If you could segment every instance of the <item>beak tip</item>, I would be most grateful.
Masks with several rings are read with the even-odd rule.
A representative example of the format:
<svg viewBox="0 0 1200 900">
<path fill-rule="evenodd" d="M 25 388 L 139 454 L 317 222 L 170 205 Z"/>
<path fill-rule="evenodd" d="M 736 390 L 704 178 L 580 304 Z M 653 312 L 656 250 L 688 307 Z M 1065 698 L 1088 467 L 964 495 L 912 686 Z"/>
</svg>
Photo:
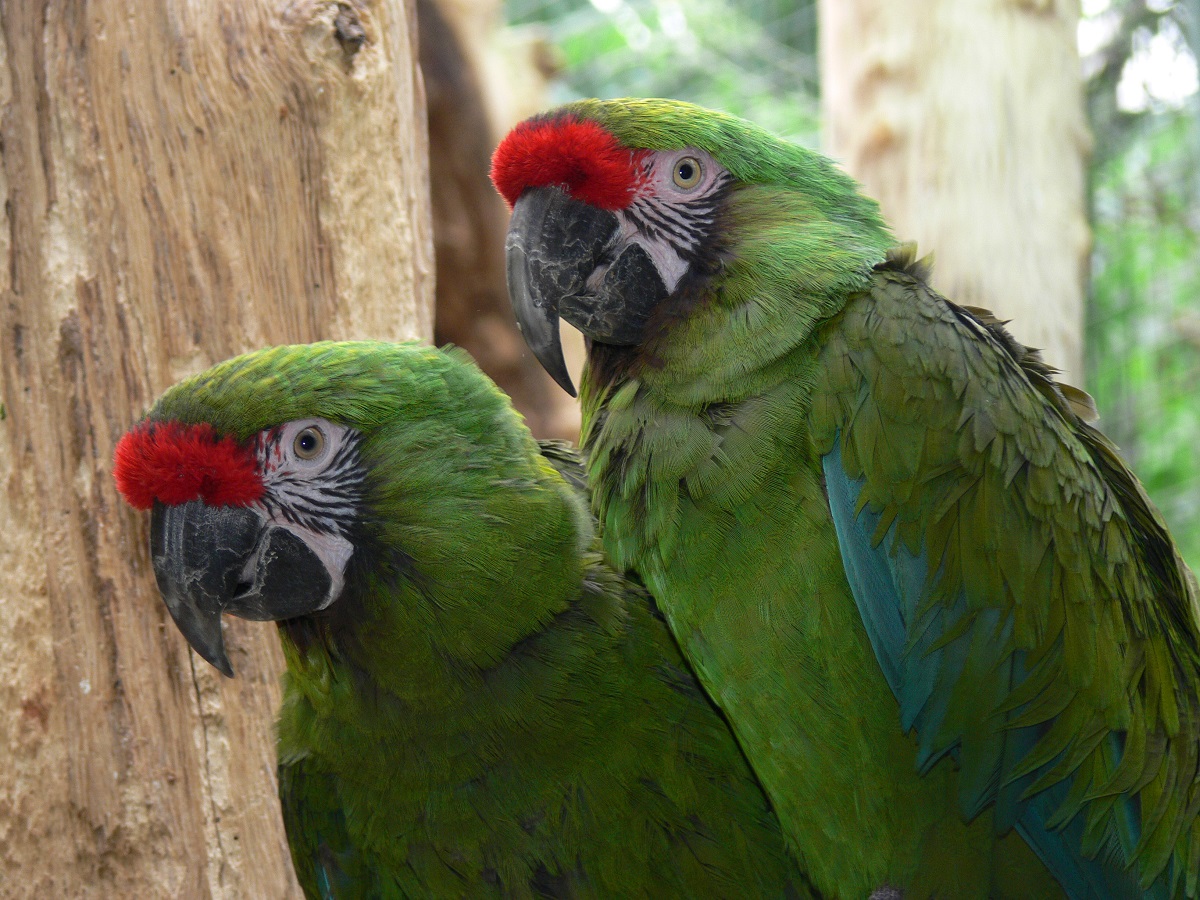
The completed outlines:
<svg viewBox="0 0 1200 900">
<path fill-rule="evenodd" d="M 181 626 L 180 629 L 191 648 L 206 662 L 215 668 L 228 678 L 235 678 L 233 669 L 224 646 L 219 616 L 210 624 L 216 628 L 210 634 L 208 629 L 201 631 L 193 628 L 186 630 Z"/>
<path fill-rule="evenodd" d="M 206 658 L 207 661 L 223 675 L 228 678 L 233 679 L 235 675 L 230 662 L 223 648 L 222 648 L 211 658 Z"/>
<path fill-rule="evenodd" d="M 575 383 L 571 381 L 571 373 L 566 370 L 566 361 L 563 357 L 563 345 L 555 341 L 539 346 L 530 343 L 530 348 L 548 375 L 555 380 L 553 382 L 573 397 L 577 396 L 575 389 Z"/>
<path fill-rule="evenodd" d="M 540 323 L 530 322 L 524 315 L 517 315 L 518 328 L 527 345 L 544 369 L 558 385 L 572 397 L 576 397 L 577 393 L 566 365 L 556 327 L 547 335 L 547 330 L 539 327 Z M 552 325 L 557 326 L 556 314 Z"/>
</svg>

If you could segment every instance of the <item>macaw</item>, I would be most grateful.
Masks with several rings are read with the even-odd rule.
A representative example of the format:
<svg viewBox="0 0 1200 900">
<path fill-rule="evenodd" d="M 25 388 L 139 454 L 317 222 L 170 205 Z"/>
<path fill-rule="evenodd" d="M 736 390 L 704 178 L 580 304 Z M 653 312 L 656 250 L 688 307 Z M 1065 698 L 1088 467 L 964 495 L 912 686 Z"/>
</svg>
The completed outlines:
<svg viewBox="0 0 1200 900">
<path fill-rule="evenodd" d="M 787 850 L 779 823 L 727 725 L 697 683 L 645 592 L 613 571 L 600 556 L 577 459 L 563 446 L 537 444 L 506 398 L 463 353 L 410 344 L 322 343 L 266 349 L 224 362 L 169 389 L 116 447 L 114 472 L 119 489 L 133 507 L 150 510 L 151 561 L 170 616 L 193 649 L 227 676 L 233 674 L 221 631 L 222 613 L 277 622 L 286 661 L 278 734 L 278 779 L 284 822 L 297 875 L 307 897 L 813 896 L 806 877 Z"/>
<path fill-rule="evenodd" d="M 617 568 L 635 573 L 655 599 L 701 682 L 726 715 L 783 823 L 794 853 L 825 896 L 860 897 L 887 883 L 914 897 L 1196 897 L 1200 892 L 1200 611 L 1196 587 L 1159 514 L 1114 447 L 1092 424 L 1095 407 L 985 311 L 957 306 L 930 287 L 927 264 L 893 239 L 874 202 L 829 160 L 738 118 L 675 100 L 584 100 L 526 120 L 507 134 L 493 155 L 492 179 L 513 210 L 506 242 L 510 296 L 525 338 L 549 372 L 573 393 L 557 339 L 560 316 L 589 339 L 581 396 L 588 480 L 605 547 Z"/>
</svg>

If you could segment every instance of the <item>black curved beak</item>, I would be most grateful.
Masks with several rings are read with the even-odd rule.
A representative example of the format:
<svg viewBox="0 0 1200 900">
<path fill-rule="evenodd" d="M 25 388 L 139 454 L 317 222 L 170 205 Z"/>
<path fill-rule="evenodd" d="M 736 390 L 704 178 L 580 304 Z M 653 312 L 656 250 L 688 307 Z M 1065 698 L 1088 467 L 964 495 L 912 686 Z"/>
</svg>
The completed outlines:
<svg viewBox="0 0 1200 900">
<path fill-rule="evenodd" d="M 563 358 L 558 328 L 560 315 L 592 340 L 617 345 L 631 345 L 640 342 L 645 323 L 656 304 L 668 294 L 657 270 L 642 245 L 625 241 L 616 214 L 579 202 L 558 187 L 542 187 L 524 191 L 514 207 L 506 239 L 506 262 L 509 296 L 525 340 L 547 372 L 572 396 L 576 394 Z"/>
<path fill-rule="evenodd" d="M 280 620 L 305 614 L 328 604 L 331 580 L 323 563 L 297 535 L 267 522 L 261 512 L 253 508 L 207 505 L 198 499 L 172 507 L 156 502 L 151 515 L 151 552 L 156 581 L 173 620 L 193 650 L 228 677 L 234 674 L 224 647 L 220 618 L 224 612 L 255 620 Z"/>
<path fill-rule="evenodd" d="M 234 675 L 224 648 L 220 616 L 237 590 L 240 574 L 264 524 L 261 514 L 243 507 L 210 507 L 197 499 L 184 504 L 171 506 L 155 503 L 151 518 L 151 555 L 157 583 L 174 622 L 190 645 L 198 654 L 228 677 Z"/>
</svg>

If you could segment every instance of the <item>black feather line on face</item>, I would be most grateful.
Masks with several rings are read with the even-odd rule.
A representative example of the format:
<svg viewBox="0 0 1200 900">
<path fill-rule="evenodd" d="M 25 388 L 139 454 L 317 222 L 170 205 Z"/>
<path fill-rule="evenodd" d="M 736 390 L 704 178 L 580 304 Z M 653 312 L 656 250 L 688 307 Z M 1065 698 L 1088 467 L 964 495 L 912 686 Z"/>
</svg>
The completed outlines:
<svg viewBox="0 0 1200 900">
<path fill-rule="evenodd" d="M 676 200 L 658 197 L 644 197 L 636 199 L 622 214 L 642 233 L 653 241 L 667 244 L 683 259 L 693 266 L 714 233 L 718 217 L 733 182 L 732 176 L 723 172 L 708 194 L 684 200 Z"/>
<path fill-rule="evenodd" d="M 264 494 L 260 501 L 272 518 L 279 518 L 312 532 L 346 537 L 359 516 L 364 492 L 365 475 L 360 452 L 362 436 L 356 432 L 350 431 L 324 470 L 315 476 L 289 472 L 264 472 Z M 274 429 L 265 436 L 256 450 L 260 462 L 274 458 L 283 435 L 282 429 Z"/>
<path fill-rule="evenodd" d="M 674 290 L 661 302 L 648 319 L 641 343 L 635 346 L 617 346 L 588 341 L 588 367 L 585 374 L 595 389 L 619 383 L 633 376 L 644 366 L 656 367 L 662 364 L 656 350 L 657 345 L 669 336 L 673 329 L 704 304 L 715 300 L 711 281 L 722 272 L 729 254 L 729 240 L 728 201 L 737 187 L 731 175 L 725 174 L 722 179 L 720 187 L 707 197 L 692 201 L 703 207 L 711 207 L 711 222 L 692 248 L 678 248 L 689 267 Z"/>
</svg>

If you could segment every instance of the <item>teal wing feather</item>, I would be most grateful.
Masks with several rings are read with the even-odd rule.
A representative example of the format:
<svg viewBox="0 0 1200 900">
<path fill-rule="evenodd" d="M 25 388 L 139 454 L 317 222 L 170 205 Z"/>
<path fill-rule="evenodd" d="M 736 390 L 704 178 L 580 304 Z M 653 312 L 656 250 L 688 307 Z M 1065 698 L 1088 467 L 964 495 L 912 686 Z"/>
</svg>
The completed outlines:
<svg viewBox="0 0 1200 900">
<path fill-rule="evenodd" d="M 1056 384 L 1037 354 L 1021 346 L 988 314 L 956 307 L 927 287 L 921 266 L 898 254 L 876 271 L 871 290 L 855 296 L 825 330 L 812 422 L 845 569 L 876 655 L 900 706 L 902 725 L 917 734 L 923 767 L 950 753 L 960 765 L 960 808 L 967 819 L 994 805 L 998 829 L 1017 828 L 1072 896 L 1197 896 L 1200 886 L 1200 617 L 1195 580 L 1181 560 L 1160 516 L 1110 443 L 1087 422 L 1082 393 Z"/>
</svg>

